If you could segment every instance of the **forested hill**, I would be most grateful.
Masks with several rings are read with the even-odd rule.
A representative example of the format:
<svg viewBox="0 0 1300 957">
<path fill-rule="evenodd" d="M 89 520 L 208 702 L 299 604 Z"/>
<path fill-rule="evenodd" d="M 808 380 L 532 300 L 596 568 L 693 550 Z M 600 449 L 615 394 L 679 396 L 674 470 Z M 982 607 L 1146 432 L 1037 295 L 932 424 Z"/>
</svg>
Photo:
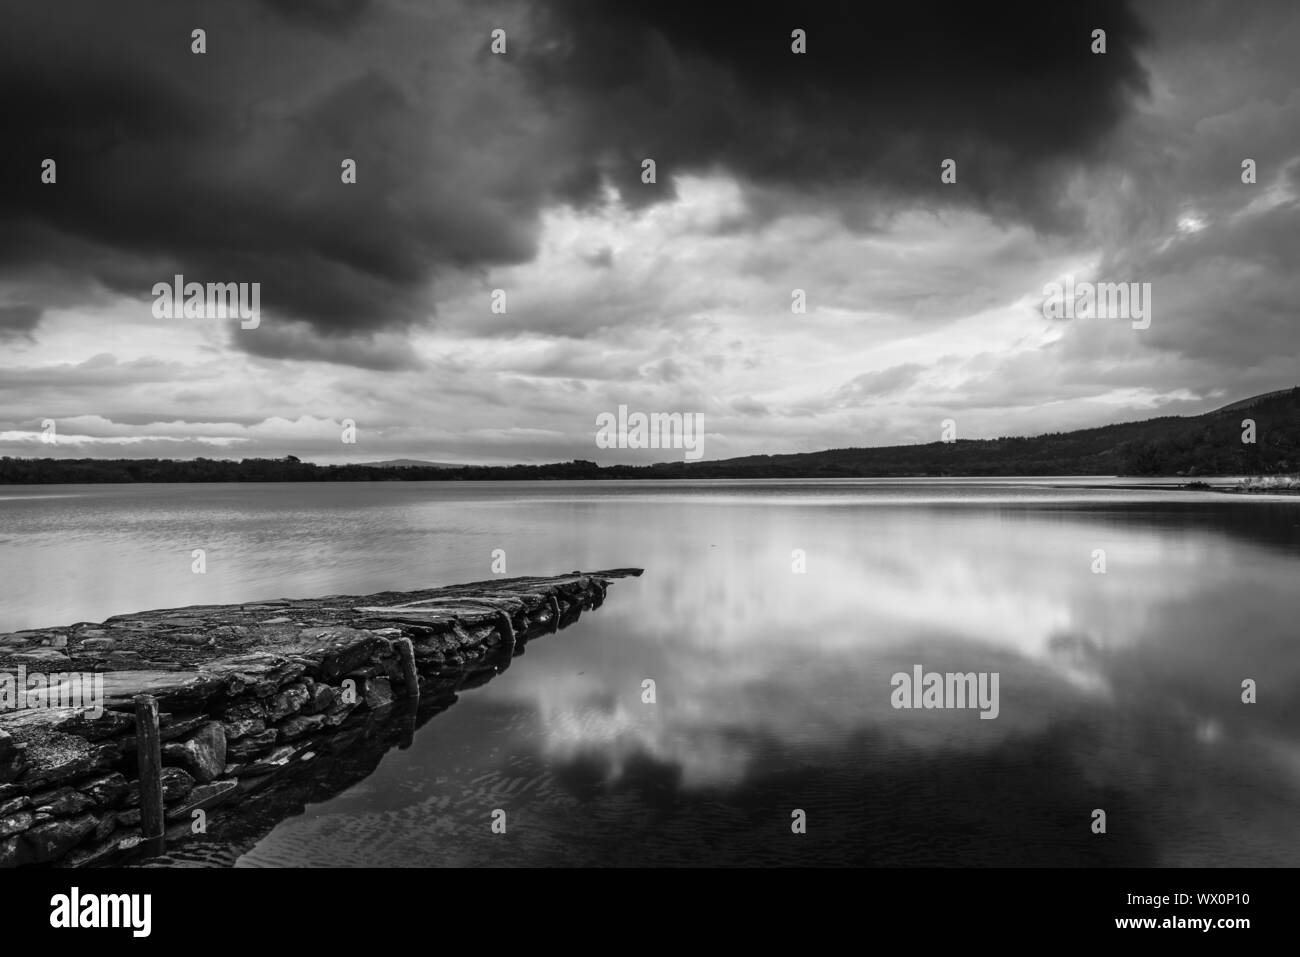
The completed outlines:
<svg viewBox="0 0 1300 957">
<path fill-rule="evenodd" d="M 691 472 L 717 467 L 729 475 L 746 469 L 752 474 L 825 476 L 982 475 L 1206 475 L 1277 474 L 1300 470 L 1300 388 L 1291 388 L 1232 403 L 1216 411 L 1192 417 L 1170 416 L 1063 433 L 906 446 L 839 449 L 808 453 L 740 458 L 694 465 Z M 1255 443 L 1242 442 L 1244 419 L 1255 421 Z"/>
<path fill-rule="evenodd" d="M 283 459 L 216 460 L 0 459 L 0 484 L 166 482 L 424 481 L 535 479 L 804 478 L 996 475 L 1117 475 L 1148 476 L 1271 475 L 1300 471 L 1300 388 L 1292 388 L 1233 403 L 1214 412 L 1192 417 L 1166 417 L 1047 435 L 873 448 L 853 448 L 711 461 L 667 462 L 644 466 L 602 466 L 583 460 L 543 465 L 488 466 L 354 465 L 319 466 L 288 456 Z M 1244 419 L 1254 420 L 1255 443 L 1242 442 Z"/>
</svg>

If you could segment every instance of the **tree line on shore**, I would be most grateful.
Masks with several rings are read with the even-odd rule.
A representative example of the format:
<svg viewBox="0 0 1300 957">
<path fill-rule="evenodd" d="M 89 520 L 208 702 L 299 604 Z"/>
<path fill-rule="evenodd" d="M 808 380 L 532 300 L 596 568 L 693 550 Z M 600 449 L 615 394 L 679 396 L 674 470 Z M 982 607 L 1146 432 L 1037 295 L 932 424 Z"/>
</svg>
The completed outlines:
<svg viewBox="0 0 1300 957">
<path fill-rule="evenodd" d="M 989 475 L 993 476 L 1108 475 L 1145 476 L 1281 475 L 1300 471 L 1300 387 L 1247 400 L 1201 416 L 1160 418 L 1063 433 L 890 447 L 836 449 L 817 452 L 754 456 L 712 461 L 681 461 L 642 465 L 602 465 L 586 460 L 534 465 L 483 466 L 363 465 L 317 465 L 294 457 L 227 460 L 0 458 L 0 484 L 263 482 L 330 482 L 734 478 L 834 478 Z"/>
</svg>

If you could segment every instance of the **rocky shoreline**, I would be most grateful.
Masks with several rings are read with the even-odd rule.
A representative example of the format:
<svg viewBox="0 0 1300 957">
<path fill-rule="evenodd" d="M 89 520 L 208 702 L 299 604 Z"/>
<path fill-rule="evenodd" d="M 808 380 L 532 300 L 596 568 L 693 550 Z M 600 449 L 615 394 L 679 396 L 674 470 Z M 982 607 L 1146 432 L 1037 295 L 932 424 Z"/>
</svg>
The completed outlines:
<svg viewBox="0 0 1300 957">
<path fill-rule="evenodd" d="M 308 800 L 319 800 L 363 778 L 388 749 L 454 700 L 458 691 L 484 682 L 506 667 L 527 641 L 571 624 L 585 610 L 599 607 L 612 580 L 641 574 L 640 569 L 619 569 L 542 578 L 499 579 L 427 590 L 152 611 L 110 618 L 102 623 L 0 634 L 0 675 L 47 675 L 39 706 L 0 711 L 0 868 L 43 865 L 79 867 L 128 863 L 144 855 L 134 699 L 143 693 L 158 701 L 164 804 L 169 848 L 198 835 L 258 836 Z M 102 708 L 56 707 L 71 675 L 91 675 L 102 692 Z"/>
</svg>

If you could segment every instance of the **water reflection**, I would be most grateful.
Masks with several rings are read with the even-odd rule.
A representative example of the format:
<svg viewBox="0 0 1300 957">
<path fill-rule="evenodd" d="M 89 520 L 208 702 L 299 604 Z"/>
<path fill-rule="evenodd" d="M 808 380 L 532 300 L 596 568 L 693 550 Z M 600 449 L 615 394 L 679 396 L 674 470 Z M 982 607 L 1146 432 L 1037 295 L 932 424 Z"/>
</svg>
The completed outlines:
<svg viewBox="0 0 1300 957">
<path fill-rule="evenodd" d="M 371 861 L 366 839 L 380 830 L 397 838 L 387 849 L 397 863 L 755 863 L 1162 865 L 1295 864 L 1300 858 L 1300 829 L 1292 812 L 1300 787 L 1294 698 L 1299 686 L 1294 638 L 1296 553 L 1288 504 L 1204 523 L 1196 510 L 1141 507 L 1090 509 L 727 507 L 680 503 L 675 510 L 602 512 L 606 532 L 634 540 L 648 570 L 641 581 L 620 583 L 615 601 L 448 715 L 400 761 L 389 761 L 363 793 L 322 807 L 277 832 L 245 861 L 254 865 L 291 846 L 291 859 L 328 863 Z M 1002 696 L 1000 718 L 981 722 L 975 712 L 897 711 L 889 707 L 889 676 L 918 662 L 933 671 L 999 671 Z M 484 822 L 494 807 L 506 807 L 518 824 L 509 841 L 494 841 Z M 377 821 L 366 797 L 378 793 L 410 796 Z M 1257 706 L 1241 703 L 1239 683 L 1250 676 L 1268 691 Z M 1089 830 L 1093 808 L 1106 810 L 1109 832 L 1102 838 Z M 790 812 L 807 811 L 808 835 L 790 834 Z M 640 701 L 644 678 L 657 681 L 657 704 Z M 790 571 L 795 547 L 808 554 L 806 575 Z M 1094 549 L 1106 550 L 1106 574 L 1093 574 Z M 328 846 L 313 838 L 328 825 Z"/>
<path fill-rule="evenodd" d="M 411 588 L 485 577 L 492 548 L 506 547 L 511 575 L 636 564 L 646 575 L 616 583 L 602 611 L 531 647 L 525 659 L 421 728 L 407 749 L 389 751 L 362 781 L 282 822 L 239 861 L 245 865 L 789 863 L 1151 865 L 1300 865 L 1300 730 L 1297 726 L 1300 501 L 1111 487 L 1006 482 L 612 483 L 315 486 L 121 487 L 34 501 L 9 488 L 0 504 L 0 567 L 11 586 L 0 598 L 5 629 L 89 619 L 164 605 Z M 928 670 L 1000 673 L 1000 717 L 988 721 L 971 711 L 898 711 L 889 706 L 890 676 L 920 663 Z M 208 576 L 190 574 L 189 548 L 208 547 Z M 1259 681 L 1259 704 L 1241 703 L 1242 679 Z M 1107 810 L 1108 834 L 1090 833 L 1092 809 Z M 808 834 L 791 834 L 790 812 L 807 811 Z M 491 833 L 490 812 L 507 810 L 508 833 Z M 656 681 L 657 703 L 642 703 L 644 679 Z M 796 548 L 806 553 L 806 574 L 791 571 Z M 1106 574 L 1093 574 L 1096 551 L 1105 550 Z"/>
</svg>

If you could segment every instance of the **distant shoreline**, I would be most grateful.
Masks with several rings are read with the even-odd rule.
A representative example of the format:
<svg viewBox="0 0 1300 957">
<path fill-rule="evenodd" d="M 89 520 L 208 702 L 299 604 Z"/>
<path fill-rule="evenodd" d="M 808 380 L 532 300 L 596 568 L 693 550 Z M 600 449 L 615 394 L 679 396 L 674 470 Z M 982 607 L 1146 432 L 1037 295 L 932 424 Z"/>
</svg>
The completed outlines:
<svg viewBox="0 0 1300 957">
<path fill-rule="evenodd" d="M 954 439 L 920 444 L 752 455 L 723 459 L 662 462 L 645 465 L 601 465 L 584 459 L 535 465 L 457 465 L 414 459 L 362 464 L 318 465 L 290 456 L 231 460 L 0 458 L 0 484 L 34 484 L 400 481 L 765 479 L 1130 477 L 1135 479 L 1187 477 L 1189 485 L 1214 476 L 1288 476 L 1300 471 L 1300 387 L 1262 394 L 1198 416 L 1170 416 L 1061 433 L 981 439 Z"/>
<path fill-rule="evenodd" d="M 1224 494 L 1296 495 L 1300 495 L 1300 487 L 1288 488 L 1265 488 L 1223 484 L 1215 485 L 1204 482 L 1189 482 L 1191 483 L 1146 484 L 1136 483 L 1124 486 L 1130 489 L 1142 489 L 1164 491 L 1214 492 Z M 1114 486 L 1098 485 L 1075 485 L 1071 486 L 1053 486 L 1060 488 L 1077 488 L 1100 489 L 1114 488 Z M 1160 476 L 1166 478 L 1174 478 L 1177 476 Z M 1153 476 L 1141 476 L 1143 480 Z M 1115 478 L 1125 478 L 1123 475 Z"/>
<path fill-rule="evenodd" d="M 534 466 L 427 466 L 318 465 L 280 460 L 252 460 L 234 461 L 0 459 L 0 486 L 170 484 L 187 485 L 393 483 L 432 482 L 467 483 L 503 481 L 548 482 L 575 481 L 738 481 L 938 481 L 1034 481 L 1046 486 L 1067 489 L 1115 489 L 1115 484 L 1063 483 L 1065 479 L 1119 480 L 1125 488 L 1165 491 L 1205 491 L 1230 494 L 1300 495 L 1300 484 L 1291 487 L 1243 486 L 1241 474 L 1191 478 L 1177 475 L 1094 473 L 905 473 L 852 474 L 779 470 L 779 474 L 735 468 L 709 470 L 707 461 L 685 469 L 678 463 L 638 466 L 598 466 L 587 461 Z M 1268 481 L 1268 476 L 1254 477 L 1252 481 Z"/>
</svg>

